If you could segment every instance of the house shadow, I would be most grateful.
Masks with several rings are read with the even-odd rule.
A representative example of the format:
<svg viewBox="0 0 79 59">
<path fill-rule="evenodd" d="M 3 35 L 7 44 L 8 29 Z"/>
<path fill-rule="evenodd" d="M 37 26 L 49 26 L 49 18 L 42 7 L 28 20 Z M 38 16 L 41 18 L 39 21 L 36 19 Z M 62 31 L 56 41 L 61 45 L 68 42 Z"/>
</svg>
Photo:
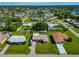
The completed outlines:
<svg viewBox="0 0 79 59">
<path fill-rule="evenodd" d="M 55 43 L 54 39 L 51 34 L 50 39 L 52 44 L 56 44 Z"/>
</svg>

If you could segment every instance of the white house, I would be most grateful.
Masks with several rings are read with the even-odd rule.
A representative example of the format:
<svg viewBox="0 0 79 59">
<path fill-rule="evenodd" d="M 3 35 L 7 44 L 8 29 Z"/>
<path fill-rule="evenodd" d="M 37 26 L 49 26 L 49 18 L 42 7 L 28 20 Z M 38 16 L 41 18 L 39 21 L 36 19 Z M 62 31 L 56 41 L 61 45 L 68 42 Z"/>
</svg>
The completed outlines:
<svg viewBox="0 0 79 59">
<path fill-rule="evenodd" d="M 24 43 L 25 41 L 25 36 L 11 36 L 7 41 L 8 44 L 15 43 L 19 44 L 20 43 Z"/>
<path fill-rule="evenodd" d="M 57 24 L 48 24 L 48 30 L 52 30 L 50 29 L 60 26 Z"/>
<path fill-rule="evenodd" d="M 32 23 L 24 23 L 23 26 L 32 26 Z"/>
</svg>

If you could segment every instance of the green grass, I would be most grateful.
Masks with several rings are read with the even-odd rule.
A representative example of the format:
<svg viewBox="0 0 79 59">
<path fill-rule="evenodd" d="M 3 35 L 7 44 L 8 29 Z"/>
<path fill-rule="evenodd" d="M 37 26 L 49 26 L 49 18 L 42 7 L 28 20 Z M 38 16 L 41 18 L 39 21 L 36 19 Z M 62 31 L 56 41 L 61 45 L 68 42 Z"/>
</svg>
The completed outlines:
<svg viewBox="0 0 79 59">
<path fill-rule="evenodd" d="M 73 27 L 72 29 L 78 33 L 79 33 L 79 28 Z"/>
<path fill-rule="evenodd" d="M 67 31 L 63 33 L 67 34 L 70 38 L 71 37 L 72 38 L 72 42 L 69 42 L 65 41 L 64 43 L 64 47 L 66 50 L 68 54 L 79 54 L 79 37 L 78 39 L 75 35 L 68 31 Z"/>
<path fill-rule="evenodd" d="M 51 43 L 49 35 L 50 36 L 51 35 L 51 31 L 50 31 L 47 33 L 48 35 L 49 42 L 45 44 L 43 43 L 38 43 L 37 41 L 36 45 L 36 49 L 35 47 L 36 51 L 35 49 L 37 55 L 38 54 L 59 54 L 59 52 L 56 45 Z"/>
<path fill-rule="evenodd" d="M 27 27 L 23 26 L 18 30 L 29 30 L 33 27 L 31 26 L 29 26 Z"/>
<path fill-rule="evenodd" d="M 28 18 L 23 21 L 26 23 L 28 23 L 32 21 Z"/>
<path fill-rule="evenodd" d="M 48 44 L 36 43 L 36 54 L 59 54 L 58 50 L 55 44 Z"/>
<path fill-rule="evenodd" d="M 10 45 L 8 49 L 6 50 L 5 54 L 26 54 L 30 53 L 30 50 L 27 45 Z"/>
<path fill-rule="evenodd" d="M 73 55 L 78 54 L 79 54 L 79 38 L 77 38 L 74 34 L 69 31 L 62 31 L 62 33 L 64 33 L 70 37 L 71 39 L 72 37 L 72 42 L 70 42 L 64 41 L 64 47 L 68 54 L 75 54 Z M 69 24 L 68 26 L 73 28 L 76 29 L 75 27 Z M 75 30 L 78 31 L 79 31 L 79 30 Z"/>
<path fill-rule="evenodd" d="M 0 47 L 2 50 L 5 46 L 6 44 L 6 40 L 7 41 L 9 37 L 7 37 L 3 40 L 5 40 L 1 45 L 0 43 Z"/>
<path fill-rule="evenodd" d="M 29 45 L 28 47 L 29 41 L 29 39 L 31 34 L 30 33 L 22 32 L 12 32 L 13 35 L 22 35 L 26 36 L 26 43 L 23 45 L 10 45 L 6 51 L 5 54 L 29 54 L 30 52 Z"/>
<path fill-rule="evenodd" d="M 79 33 L 79 28 L 77 28 L 74 26 L 70 24 L 67 24 L 68 27 L 72 27 L 71 30 L 72 28 L 75 32 Z"/>
<path fill-rule="evenodd" d="M 79 54 L 79 38 L 77 38 L 74 34 L 69 31 L 58 31 L 59 32 L 61 32 L 67 35 L 71 38 L 72 38 L 72 42 L 64 41 L 64 45 L 63 45 L 68 54 L 75 54 L 73 55 L 78 54 Z M 57 32 L 57 31 L 51 31 L 51 33 Z"/>
</svg>

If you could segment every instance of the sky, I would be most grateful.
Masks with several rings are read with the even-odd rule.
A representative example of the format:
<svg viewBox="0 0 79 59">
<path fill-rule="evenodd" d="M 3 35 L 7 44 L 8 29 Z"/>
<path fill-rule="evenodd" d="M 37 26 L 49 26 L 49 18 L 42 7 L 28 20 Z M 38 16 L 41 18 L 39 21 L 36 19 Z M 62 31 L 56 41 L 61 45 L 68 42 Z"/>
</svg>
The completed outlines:
<svg viewBox="0 0 79 59">
<path fill-rule="evenodd" d="M 6 6 L 7 5 L 12 6 L 10 5 L 17 6 L 50 6 L 59 5 L 57 6 L 62 5 L 79 5 L 79 2 L 0 2 L 0 6 Z"/>
</svg>

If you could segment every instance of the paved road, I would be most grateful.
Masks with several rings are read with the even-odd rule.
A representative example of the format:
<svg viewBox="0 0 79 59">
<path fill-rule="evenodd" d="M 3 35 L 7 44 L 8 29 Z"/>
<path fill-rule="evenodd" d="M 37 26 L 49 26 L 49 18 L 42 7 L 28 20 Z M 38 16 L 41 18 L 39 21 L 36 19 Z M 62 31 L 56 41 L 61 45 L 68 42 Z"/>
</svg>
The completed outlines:
<svg viewBox="0 0 79 59">
<path fill-rule="evenodd" d="M 53 57 L 57 56 L 61 56 L 63 55 L 59 55 L 55 54 L 57 55 L 53 54 L 40 54 L 32 55 L 20 54 L 8 54 L 4 55 L 0 55 L 0 57 Z M 66 56 L 68 55 L 64 55 L 62 56 Z"/>
<path fill-rule="evenodd" d="M 64 48 L 63 45 L 64 44 L 56 44 L 58 48 L 60 55 L 67 55 L 67 53 Z"/>
<path fill-rule="evenodd" d="M 64 27 L 68 28 L 70 32 L 72 32 L 75 36 L 79 38 L 79 34 L 77 33 L 66 25 L 62 22 L 59 20 L 58 20 L 61 25 L 62 23 Z"/>
<path fill-rule="evenodd" d="M 4 54 L 7 49 L 10 45 L 6 44 L 5 46 L 0 53 L 2 56 Z"/>
</svg>

